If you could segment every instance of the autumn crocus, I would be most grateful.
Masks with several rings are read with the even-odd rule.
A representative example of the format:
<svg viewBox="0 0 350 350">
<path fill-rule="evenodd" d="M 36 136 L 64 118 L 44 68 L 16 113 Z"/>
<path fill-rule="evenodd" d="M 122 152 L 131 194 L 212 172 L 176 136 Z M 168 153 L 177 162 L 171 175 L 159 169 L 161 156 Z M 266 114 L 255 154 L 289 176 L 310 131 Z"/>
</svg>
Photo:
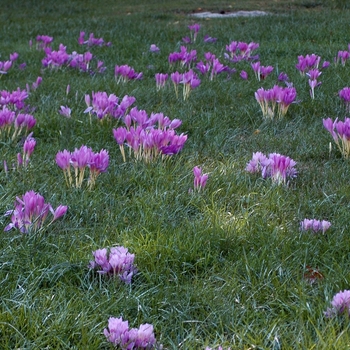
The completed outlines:
<svg viewBox="0 0 350 350">
<path fill-rule="evenodd" d="M 343 101 L 344 102 L 346 107 L 346 111 L 349 112 L 350 110 L 350 87 L 345 87 L 338 92 L 339 96 Z"/>
<path fill-rule="evenodd" d="M 338 148 L 342 154 L 344 158 L 349 158 L 350 152 L 350 118 L 345 117 L 344 121 L 338 121 L 338 117 L 334 122 L 331 118 L 323 119 L 323 125 L 326 129 L 332 136 Z"/>
<path fill-rule="evenodd" d="M 69 186 L 73 186 L 80 188 L 84 180 L 85 172 L 86 168 L 90 169 L 90 173 L 88 181 L 89 187 L 91 190 L 95 184 L 96 180 L 100 173 L 105 172 L 108 166 L 109 160 L 109 156 L 107 150 L 102 150 L 98 153 L 94 153 L 91 148 L 83 145 L 78 149 L 76 148 L 72 153 L 66 150 L 60 151 L 56 154 L 56 164 L 63 170 L 66 183 Z M 75 180 L 74 183 L 71 173 L 71 166 L 73 167 Z"/>
<path fill-rule="evenodd" d="M 151 44 L 149 51 L 155 53 L 161 52 L 160 51 L 159 46 L 158 48 L 155 44 Z"/>
<path fill-rule="evenodd" d="M 331 224 L 329 221 L 323 220 L 309 219 L 305 219 L 300 223 L 300 227 L 301 231 L 310 231 L 314 233 L 322 232 L 323 234 L 330 228 Z"/>
<path fill-rule="evenodd" d="M 139 328 L 129 328 L 129 324 L 128 321 L 123 321 L 122 317 L 118 318 L 110 317 L 108 320 L 108 326 L 103 332 L 108 341 L 118 348 L 123 349 L 140 349 L 155 349 L 156 343 L 156 339 L 154 333 L 153 325 L 149 324 L 141 324 Z"/>
<path fill-rule="evenodd" d="M 65 117 L 68 118 L 72 117 L 71 116 L 71 109 L 69 107 L 65 106 L 60 106 L 60 108 L 59 113 Z"/>
<path fill-rule="evenodd" d="M 30 133 L 26 139 L 23 146 L 23 166 L 25 167 L 28 165 L 30 157 L 34 150 L 36 144 L 36 140 L 32 137 L 32 133 Z"/>
<path fill-rule="evenodd" d="M 200 24 L 194 24 L 187 27 L 189 28 L 191 32 L 191 36 L 193 40 L 193 42 L 195 42 L 199 31 L 200 29 Z"/>
<path fill-rule="evenodd" d="M 198 191 L 198 192 L 205 187 L 208 179 L 208 174 L 202 174 L 202 169 L 199 167 L 195 166 L 193 169 L 194 179 L 194 190 Z"/>
<path fill-rule="evenodd" d="M 28 233 L 32 231 L 36 231 L 42 227 L 49 214 L 52 213 L 53 217 L 50 224 L 65 214 L 67 210 L 67 206 L 61 205 L 54 210 L 50 203 L 46 203 L 43 196 L 31 190 L 27 192 L 21 197 L 16 197 L 15 205 L 15 209 L 5 213 L 6 216 L 11 215 L 11 223 L 5 227 L 4 231 L 7 231 L 13 228 L 17 229 L 23 233 Z"/>
<path fill-rule="evenodd" d="M 278 185 L 287 184 L 287 179 L 296 177 L 297 171 L 295 168 L 296 162 L 289 157 L 276 153 L 272 153 L 267 156 L 260 152 L 253 153 L 252 160 L 248 163 L 245 170 L 251 173 L 260 172 L 263 178 L 271 178 L 273 182 Z"/>
<path fill-rule="evenodd" d="M 183 84 L 183 98 L 184 100 L 188 99 L 189 96 L 191 91 L 192 90 L 196 88 L 200 85 L 200 80 L 193 70 L 189 70 L 189 71 L 184 73 L 182 77 L 181 83 Z"/>
<path fill-rule="evenodd" d="M 166 82 L 168 78 L 168 74 L 158 73 L 155 74 L 156 85 L 157 91 L 165 87 Z"/>
<path fill-rule="evenodd" d="M 119 277 L 121 281 L 127 284 L 131 283 L 132 276 L 136 274 L 137 270 L 134 264 L 135 255 L 130 253 L 127 248 L 121 246 L 111 248 L 109 252 L 108 252 L 107 248 L 99 249 L 93 252 L 94 260 L 90 261 L 89 267 L 93 269 L 97 269 L 99 274 L 106 274 Z"/>
<path fill-rule="evenodd" d="M 331 302 L 331 308 L 328 308 L 325 313 L 325 316 L 329 318 L 332 317 L 336 316 L 345 315 L 346 317 L 350 317 L 350 290 L 345 290 L 339 292 L 335 294 Z"/>
</svg>

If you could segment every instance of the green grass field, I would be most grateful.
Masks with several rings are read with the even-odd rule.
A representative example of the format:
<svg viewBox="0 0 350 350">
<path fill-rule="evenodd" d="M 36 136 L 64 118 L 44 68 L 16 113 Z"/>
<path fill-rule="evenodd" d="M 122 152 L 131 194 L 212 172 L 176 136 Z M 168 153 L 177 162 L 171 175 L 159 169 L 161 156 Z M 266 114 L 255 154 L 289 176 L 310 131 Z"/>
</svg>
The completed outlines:
<svg viewBox="0 0 350 350">
<path fill-rule="evenodd" d="M 47 227 L 25 235 L 15 228 L 0 235 L 0 349 L 113 349 L 103 333 L 110 317 L 122 317 L 133 328 L 145 323 L 152 323 L 159 348 L 168 349 L 217 349 L 220 345 L 225 349 L 350 349 L 349 316 L 326 318 L 324 314 L 335 294 L 350 287 L 350 238 L 349 234 L 350 168 L 322 123 L 322 118 L 343 119 L 348 113 L 337 92 L 350 84 L 350 63 L 335 65 L 334 60 L 339 50 L 347 50 L 350 12 L 343 1 L 282 0 L 260 1 L 140 1 L 52 1 L 28 2 L 3 0 L 1 15 L 0 61 L 6 61 L 14 51 L 20 55 L 15 64 L 0 80 L 0 90 L 23 90 L 41 76 L 42 84 L 30 93 L 26 103 L 35 109 L 36 126 L 32 129 L 36 144 L 27 169 L 5 172 L 3 160 L 11 167 L 22 148 L 24 133 L 13 140 L 4 133 L 0 134 L 0 226 L 4 228 L 12 221 L 3 213 L 13 209 L 16 198 L 31 190 L 39 193 L 55 208 L 61 204 L 69 206 L 66 215 Z M 111 131 L 123 124 L 117 120 L 99 120 L 86 114 L 85 95 L 94 92 L 136 97 L 135 107 L 148 113 L 160 113 L 183 122 L 177 131 L 188 136 L 182 152 L 167 159 L 146 163 L 128 155 L 125 163 Z M 171 83 L 157 92 L 154 74 L 186 70 L 168 63 L 168 54 L 180 51 L 183 37 L 191 35 L 188 26 L 196 23 L 201 25 L 196 42 L 185 46 L 197 52 L 197 61 L 203 60 L 205 52 L 211 52 L 224 64 L 238 71 L 230 77 L 221 73 L 212 81 L 198 72 L 201 83 L 186 100 L 176 97 Z M 82 188 L 67 187 L 62 170 L 54 163 L 57 152 L 66 149 L 71 151 L 83 145 L 91 147 L 93 151 L 108 150 L 110 158 L 107 172 L 99 176 L 93 189 L 89 190 L 85 179 Z M 91 74 L 67 67 L 52 70 L 43 66 L 44 51 L 35 49 L 37 35 L 53 36 L 52 50 L 57 50 L 61 42 L 69 53 L 90 51 L 107 69 L 102 73 Z M 87 267 L 96 249 L 123 245 L 134 255 L 138 271 L 128 286 L 116 278 L 97 274 Z M 281 72 L 286 72 L 297 91 L 297 103 L 291 105 L 282 120 L 265 120 L 253 94 L 260 88 L 271 89 L 275 84 L 284 85 L 276 79 Z M 285 187 L 244 170 L 253 153 L 258 151 L 268 154 L 274 152 L 289 156 L 296 161 L 297 176 Z M 224 60 L 225 47 L 233 41 L 259 43 L 258 52 L 262 66 L 274 66 L 273 72 L 263 81 L 256 80 L 249 61 L 233 63 Z M 310 97 L 308 79 L 295 68 L 299 55 L 314 54 L 331 63 L 320 77 L 321 85 L 315 88 L 315 100 Z M 196 19 L 187 15 L 200 9 L 213 11 L 266 10 L 269 16 L 252 18 Z M 117 84 L 114 77 L 114 65 L 128 65 L 143 73 L 143 79 Z M 305 218 L 331 221 L 332 225 L 325 235 L 300 231 L 300 222 Z M 88 47 L 77 44 L 80 30 L 111 42 L 111 47 Z M 200 166 L 209 176 L 206 187 L 198 193 L 193 192 L 193 166 Z M 324 276 L 312 284 L 307 277 L 307 265 Z M 69 106 L 72 110 L 70 119 L 59 114 L 60 106 Z M 218 40 L 214 43 L 203 43 L 205 33 Z M 161 48 L 159 53 L 149 52 L 151 43 Z M 241 69 L 248 73 L 247 81 L 240 78 Z M 23 61 L 27 66 L 23 71 L 17 68 Z"/>
</svg>

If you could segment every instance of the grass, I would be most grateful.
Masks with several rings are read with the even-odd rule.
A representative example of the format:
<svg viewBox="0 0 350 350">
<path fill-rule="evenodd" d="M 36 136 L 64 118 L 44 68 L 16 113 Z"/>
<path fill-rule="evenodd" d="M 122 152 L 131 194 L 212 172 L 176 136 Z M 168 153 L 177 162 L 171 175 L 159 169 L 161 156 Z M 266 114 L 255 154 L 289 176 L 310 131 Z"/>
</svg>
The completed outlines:
<svg viewBox="0 0 350 350">
<path fill-rule="evenodd" d="M 350 340 L 348 319 L 326 319 L 323 314 L 334 294 L 349 287 L 348 217 L 350 193 L 347 179 L 350 174 L 348 161 L 343 160 L 336 147 L 329 153 L 330 136 L 322 125 L 322 118 L 345 117 L 345 109 L 336 93 L 348 84 L 349 66 L 334 66 L 333 59 L 339 50 L 346 50 L 348 43 L 343 35 L 350 15 L 341 2 L 303 1 L 261 1 L 258 8 L 275 13 L 269 17 L 225 19 L 192 19 L 186 15 L 201 8 L 205 10 L 224 11 L 256 9 L 257 1 L 136 1 L 130 2 L 105 0 L 98 2 L 43 1 L 35 5 L 5 0 L 1 15 L 1 60 L 6 60 L 10 53 L 17 51 L 28 68 L 23 71 L 12 69 L 0 79 L 0 90 L 23 89 L 39 75 L 43 77 L 42 85 L 29 96 L 28 103 L 36 109 L 34 135 L 37 143 L 28 170 L 6 174 L 0 166 L 0 214 L 12 209 L 16 197 L 32 189 L 40 193 L 55 207 L 62 203 L 70 206 L 67 214 L 44 231 L 33 235 L 23 235 L 13 230 L 2 234 L 0 240 L 0 349 L 111 349 L 103 334 L 109 317 L 124 317 L 132 328 L 146 322 L 153 324 L 157 340 L 167 349 L 203 349 L 207 346 L 243 349 L 349 349 Z M 160 112 L 183 121 L 180 131 L 189 135 L 183 151 L 166 162 L 146 164 L 130 159 L 125 164 L 111 133 L 118 123 L 89 121 L 83 96 L 93 91 L 105 91 L 110 94 L 135 96 L 137 108 L 152 112 Z M 209 50 L 222 60 L 226 45 L 234 40 L 260 43 L 259 53 L 262 64 L 275 66 L 274 73 L 262 82 L 257 82 L 248 63 L 241 62 L 235 66 L 238 72 L 228 80 L 222 75 L 212 82 L 205 77 L 186 102 L 176 98 L 171 88 L 156 92 L 154 73 L 171 71 L 167 61 L 168 53 L 179 50 L 182 37 L 189 35 L 188 24 L 201 23 L 198 43 L 192 45 L 199 59 Z M 62 41 L 68 52 L 84 50 L 76 42 L 81 30 L 113 42 L 111 47 L 94 47 L 90 50 L 108 67 L 104 74 L 94 76 L 66 68 L 57 71 L 43 70 L 41 63 L 43 52 L 28 48 L 28 41 L 41 33 L 53 36 L 55 50 Z M 105 147 L 110 153 L 110 164 L 107 173 L 100 175 L 94 190 L 66 188 L 62 172 L 53 161 L 57 152 L 64 149 L 73 150 L 85 143 L 96 152 Z M 130 286 L 95 274 L 87 268 L 93 250 L 124 244 L 135 256 L 139 271 Z M 273 87 L 281 70 L 287 73 L 297 90 L 300 103 L 291 106 L 285 118 L 280 121 L 264 121 L 254 95 L 256 89 Z M 298 177 L 287 187 L 273 186 L 271 182 L 245 172 L 246 164 L 255 151 L 284 153 L 297 161 Z M 332 64 L 321 76 L 322 85 L 316 89 L 316 100 L 310 100 L 307 80 L 296 71 L 297 55 L 317 54 Z M 332 221 L 328 235 L 320 236 L 299 233 L 299 223 L 306 217 Z M 127 64 L 144 73 L 144 80 L 117 85 L 113 73 L 116 64 Z M 190 195 L 189 190 L 193 185 L 192 168 L 199 164 L 209 175 L 207 187 L 200 194 Z M 21 148 L 21 138 L 13 142 L 3 138 L 0 145 L 0 160 L 14 161 Z M 319 268 L 325 278 L 311 286 L 303 277 L 307 264 Z M 61 104 L 72 107 L 72 116 L 69 120 L 57 113 Z M 216 44 L 202 44 L 204 33 L 219 39 Z M 162 49 L 158 56 L 147 51 L 153 42 Z M 238 76 L 241 69 L 247 70 L 250 79 L 243 81 Z M 9 217 L 0 216 L 1 227 L 9 224 Z M 72 89 L 66 96 L 67 83 Z"/>
</svg>

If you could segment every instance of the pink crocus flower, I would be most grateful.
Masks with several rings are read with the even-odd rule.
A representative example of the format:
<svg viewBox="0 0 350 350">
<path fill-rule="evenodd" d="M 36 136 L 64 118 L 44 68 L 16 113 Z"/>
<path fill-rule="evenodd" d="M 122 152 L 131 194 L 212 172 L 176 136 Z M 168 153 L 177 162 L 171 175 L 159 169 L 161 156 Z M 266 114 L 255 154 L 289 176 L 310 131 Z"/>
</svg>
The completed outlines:
<svg viewBox="0 0 350 350">
<path fill-rule="evenodd" d="M 248 73 L 246 71 L 242 70 L 240 74 L 240 76 L 243 80 L 247 80 L 248 78 Z"/>
<path fill-rule="evenodd" d="M 59 113 L 67 118 L 70 118 L 71 116 L 71 109 L 69 107 L 65 106 L 60 106 L 60 108 Z"/>
<path fill-rule="evenodd" d="M 193 169 L 194 179 L 194 189 L 198 191 L 199 191 L 205 187 L 208 179 L 208 174 L 202 174 L 202 169 L 199 167 L 195 166 Z"/>
<path fill-rule="evenodd" d="M 155 74 L 156 86 L 158 91 L 163 88 L 165 87 L 166 82 L 168 78 L 168 74 L 158 73 Z"/>
<path fill-rule="evenodd" d="M 151 44 L 149 51 L 155 53 L 161 52 L 160 51 L 159 47 L 154 44 Z"/>
</svg>

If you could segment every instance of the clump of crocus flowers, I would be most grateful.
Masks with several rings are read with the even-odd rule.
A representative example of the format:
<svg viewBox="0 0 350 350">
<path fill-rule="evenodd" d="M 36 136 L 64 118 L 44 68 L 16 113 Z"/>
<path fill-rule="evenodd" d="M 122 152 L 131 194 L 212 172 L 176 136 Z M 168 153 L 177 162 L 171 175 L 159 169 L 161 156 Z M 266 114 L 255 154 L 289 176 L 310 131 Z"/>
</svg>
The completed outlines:
<svg viewBox="0 0 350 350">
<path fill-rule="evenodd" d="M 28 98 L 29 96 L 27 91 L 25 90 L 21 90 L 18 86 L 17 90 L 10 92 L 6 90 L 1 90 L 0 93 L 0 106 L 5 106 L 10 109 L 15 111 L 23 109 L 25 106 L 24 100 Z"/>
<path fill-rule="evenodd" d="M 91 63 L 94 57 L 91 52 L 88 51 L 82 54 L 80 54 L 74 51 L 70 54 L 66 52 L 66 47 L 61 43 L 57 51 L 53 50 L 49 47 L 44 48 L 45 56 L 42 60 L 42 65 L 46 68 L 54 69 L 58 69 L 63 66 L 67 66 L 71 68 L 75 68 L 83 72 L 95 73 L 93 72 L 103 73 L 105 70 L 104 63 L 101 61 L 97 61 L 95 70 L 91 70 Z"/>
<path fill-rule="evenodd" d="M 314 70 L 319 68 L 319 62 L 320 64 L 321 57 L 315 54 L 311 54 L 311 55 L 307 54 L 305 57 L 302 55 L 298 56 L 298 62 L 295 66 L 297 70 L 301 73 L 299 74 L 304 75 L 311 70 Z M 330 63 L 328 61 L 324 61 L 322 65 L 322 69 L 326 68 L 328 67 Z"/>
<path fill-rule="evenodd" d="M 170 65 L 175 65 L 178 61 L 182 67 L 185 66 L 189 66 L 194 62 L 196 61 L 197 57 L 197 51 L 195 50 L 187 51 L 187 49 L 184 45 L 180 47 L 180 52 L 174 52 L 169 54 L 168 57 L 168 61 Z"/>
<path fill-rule="evenodd" d="M 89 36 L 88 40 L 85 40 L 85 32 L 81 30 L 78 40 L 79 45 L 83 45 L 85 44 L 90 47 L 93 46 L 111 46 L 111 42 L 108 42 L 106 43 L 103 38 L 95 38 L 94 33 L 90 33 Z"/>
<path fill-rule="evenodd" d="M 46 203 L 43 196 L 31 190 L 27 192 L 21 197 L 16 197 L 15 205 L 15 209 L 7 211 L 5 214 L 7 216 L 11 215 L 11 223 L 5 227 L 4 231 L 8 231 L 14 228 L 19 230 L 20 232 L 25 233 L 35 232 L 41 228 L 50 213 L 53 215 L 50 224 L 65 214 L 68 206 L 60 205 L 54 210 L 50 203 Z"/>
<path fill-rule="evenodd" d="M 339 292 L 335 294 L 331 302 L 332 307 L 327 309 L 325 313 L 325 316 L 330 318 L 336 316 L 340 315 L 344 315 L 348 317 L 350 316 L 350 290 L 345 290 Z"/>
<path fill-rule="evenodd" d="M 209 175 L 207 174 L 202 174 L 202 169 L 199 167 L 195 166 L 193 169 L 194 179 L 194 190 L 200 192 L 206 185 L 208 178 Z"/>
<path fill-rule="evenodd" d="M 271 74 L 274 68 L 275 67 L 269 66 L 262 66 L 260 62 L 260 61 L 252 63 L 251 62 L 251 66 L 258 81 L 260 81 L 266 79 L 267 76 Z"/>
<path fill-rule="evenodd" d="M 22 133 L 24 129 L 26 133 L 36 125 L 36 119 L 31 114 L 17 113 L 9 109 L 5 104 L 1 110 L 0 108 L 0 136 L 9 136 L 12 132 L 12 140 Z"/>
<path fill-rule="evenodd" d="M 110 275 L 119 277 L 121 281 L 125 282 L 127 284 L 131 283 L 132 276 L 137 273 L 137 269 L 134 264 L 135 255 L 128 252 L 128 249 L 122 246 L 117 246 L 119 247 L 114 247 L 109 250 L 109 252 L 107 248 L 99 249 L 93 252 L 94 260 L 90 261 L 89 266 L 92 269 L 98 269 L 97 273 Z"/>
<path fill-rule="evenodd" d="M 300 227 L 301 231 L 310 231 L 313 233 L 317 233 L 322 232 L 323 234 L 330 228 L 331 224 L 329 221 L 323 220 L 309 219 L 305 219 L 300 223 Z"/>
<path fill-rule="evenodd" d="M 186 100 L 188 99 L 191 92 L 191 91 L 199 86 L 201 81 L 200 80 L 194 71 L 192 69 L 187 72 L 183 73 L 184 74 L 177 72 L 171 73 L 170 77 L 173 83 L 175 91 L 176 96 L 178 99 L 178 88 L 179 84 L 183 84 L 183 99 Z"/>
<path fill-rule="evenodd" d="M 226 45 L 226 50 L 229 53 L 225 53 L 224 56 L 232 62 L 235 63 L 243 60 L 248 61 L 250 61 L 258 59 L 259 57 L 258 55 L 254 54 L 254 51 L 259 48 L 259 44 L 257 43 L 251 42 L 248 44 L 249 43 L 233 41 L 228 45 Z"/>
<path fill-rule="evenodd" d="M 112 130 L 114 137 L 120 148 L 124 163 L 126 160 L 124 145 L 125 143 L 129 148 L 129 155 L 132 151 L 136 160 L 142 160 L 146 162 L 154 161 L 159 157 L 165 158 L 173 155 L 179 153 L 182 149 L 187 139 L 187 135 L 182 134 L 178 135 L 175 130 L 183 123 L 178 119 L 171 120 L 162 113 L 152 113 L 149 117 L 146 111 L 137 109 L 135 106 L 123 119 L 126 127 L 121 127 Z"/>
<path fill-rule="evenodd" d="M 338 121 L 337 117 L 334 122 L 331 118 L 323 119 L 323 125 L 329 132 L 332 136 L 341 153 L 344 158 L 349 158 L 350 152 L 350 118 L 346 117 L 343 121 Z"/>
<path fill-rule="evenodd" d="M 120 100 L 116 95 L 112 94 L 109 95 L 105 92 L 92 92 L 92 101 L 89 94 L 85 94 L 85 100 L 87 108 L 83 113 L 89 113 L 90 117 L 94 115 L 100 120 L 108 118 L 112 118 L 119 119 L 125 114 L 127 110 L 135 101 L 135 97 L 126 95 Z"/>
<path fill-rule="evenodd" d="M 295 168 L 296 162 L 289 157 L 276 153 L 272 153 L 267 156 L 260 152 L 255 152 L 257 153 L 253 153 L 252 159 L 248 162 L 245 170 L 251 173 L 256 173 L 261 172 L 262 178 L 271 178 L 273 182 L 279 185 L 282 184 L 287 184 L 287 180 L 290 178 L 295 178 L 297 174 L 297 170 Z"/>
<path fill-rule="evenodd" d="M 154 349 L 156 345 L 156 339 L 154 334 L 153 325 L 149 324 L 141 324 L 139 328 L 133 328 L 129 329 L 128 321 L 123 321 L 122 317 L 118 318 L 110 317 L 108 321 L 108 328 L 104 329 L 104 334 L 109 342 L 110 342 L 115 346 L 121 349 L 128 350 Z"/>
<path fill-rule="evenodd" d="M 205 63 L 201 61 L 197 63 L 196 67 L 203 75 L 208 73 L 210 72 L 209 78 L 211 81 L 219 74 L 225 71 L 229 71 L 229 67 L 223 65 L 215 55 L 209 52 L 208 52 L 204 54 L 205 59 Z"/>
<path fill-rule="evenodd" d="M 337 57 L 334 58 L 335 63 L 337 64 L 341 63 L 343 67 L 344 66 L 345 66 L 347 60 L 349 60 L 350 56 L 350 52 L 348 51 L 341 51 L 343 50 L 339 51 L 338 50 Z"/>
<path fill-rule="evenodd" d="M 350 87 L 345 87 L 338 92 L 339 96 L 343 102 L 344 102 L 346 107 L 346 111 L 349 112 L 350 110 Z"/>
<path fill-rule="evenodd" d="M 143 75 L 142 71 L 141 73 L 136 72 L 133 68 L 127 65 L 117 65 L 116 64 L 114 73 L 116 82 L 119 83 L 121 82 L 125 83 L 131 80 L 138 80 L 142 79 Z"/>
<path fill-rule="evenodd" d="M 52 39 L 54 38 L 47 35 L 38 35 L 36 38 L 37 48 L 38 50 L 42 50 L 50 46 L 54 39 Z"/>
<path fill-rule="evenodd" d="M 56 164 L 63 170 L 66 183 L 68 186 L 72 186 L 77 188 L 81 188 L 85 175 L 85 169 L 88 168 L 89 172 L 88 185 L 91 190 L 94 187 L 97 177 L 102 173 L 106 172 L 109 162 L 109 152 L 103 149 L 99 153 L 94 153 L 91 148 L 83 145 L 78 149 L 76 148 L 72 153 L 67 150 L 59 151 L 56 155 Z M 74 170 L 74 181 L 71 172 L 71 166 Z"/>
<path fill-rule="evenodd" d="M 290 105 L 295 102 L 296 96 L 296 89 L 293 87 L 286 87 L 284 88 L 276 85 L 271 89 L 266 90 L 263 88 L 258 89 L 255 93 L 255 97 L 261 108 L 262 109 L 263 117 L 271 119 L 274 119 L 276 106 L 277 106 L 277 118 L 282 118 L 287 112 Z"/>
</svg>

